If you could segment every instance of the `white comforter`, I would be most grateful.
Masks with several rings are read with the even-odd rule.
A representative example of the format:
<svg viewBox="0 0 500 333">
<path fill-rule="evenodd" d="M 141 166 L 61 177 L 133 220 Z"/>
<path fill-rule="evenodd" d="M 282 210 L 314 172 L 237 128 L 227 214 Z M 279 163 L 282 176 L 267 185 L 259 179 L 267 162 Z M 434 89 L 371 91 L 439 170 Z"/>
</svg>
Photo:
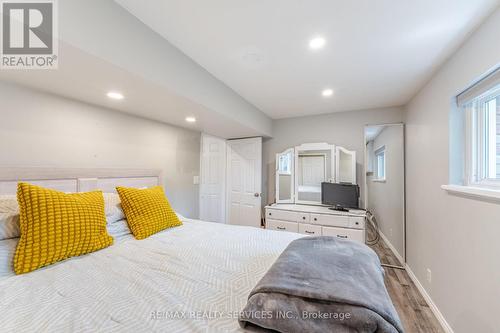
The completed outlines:
<svg viewBox="0 0 500 333">
<path fill-rule="evenodd" d="M 250 291 L 289 243 L 302 235 L 271 231 L 248 227 L 240 227 L 185 219 L 183 226 L 166 230 L 147 239 L 138 241 L 129 235 L 116 239 L 114 245 L 98 252 L 68 260 L 27 274 L 0 278 L 0 331 L 5 332 L 224 332 L 238 331 L 237 314 L 243 309 Z"/>
</svg>

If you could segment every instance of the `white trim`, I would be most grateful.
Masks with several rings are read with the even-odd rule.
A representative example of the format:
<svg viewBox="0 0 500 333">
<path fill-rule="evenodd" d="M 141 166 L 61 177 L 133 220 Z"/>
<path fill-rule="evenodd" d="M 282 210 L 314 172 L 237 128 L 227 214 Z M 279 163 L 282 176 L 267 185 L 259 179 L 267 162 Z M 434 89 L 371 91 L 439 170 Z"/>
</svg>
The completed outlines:
<svg viewBox="0 0 500 333">
<path fill-rule="evenodd" d="M 386 183 L 386 179 L 385 178 L 383 179 L 372 179 L 372 182 L 385 183 Z"/>
<path fill-rule="evenodd" d="M 379 234 L 381 238 L 393 253 L 398 260 L 401 265 L 404 265 L 405 262 L 403 258 L 392 244 L 388 239 L 382 232 L 379 228 Z M 373 223 L 372 224 L 373 226 Z"/>
<path fill-rule="evenodd" d="M 404 263 L 404 261 L 384 234 L 379 230 L 380 237 L 387 245 L 400 262 L 404 265 L 404 267 L 410 278 L 413 282 L 428 305 L 430 309 L 442 327 L 445 333 L 455 333 L 451 327 L 446 320 L 432 299 L 411 269 L 407 263 Z M 373 226 L 373 222 L 368 218 L 369 223 Z"/>
<path fill-rule="evenodd" d="M 455 333 L 451 327 L 446 320 L 443 315 L 440 311 L 418 279 L 411 269 L 407 263 L 406 265 L 406 271 L 411 279 L 414 283 L 421 294 L 429 306 L 429 307 L 435 316 L 445 332 L 446 333 Z"/>
<path fill-rule="evenodd" d="M 468 186 L 456 185 L 442 185 L 441 188 L 451 194 L 455 194 L 464 195 L 472 198 L 491 201 L 491 200 L 500 202 L 500 190 Z"/>
</svg>

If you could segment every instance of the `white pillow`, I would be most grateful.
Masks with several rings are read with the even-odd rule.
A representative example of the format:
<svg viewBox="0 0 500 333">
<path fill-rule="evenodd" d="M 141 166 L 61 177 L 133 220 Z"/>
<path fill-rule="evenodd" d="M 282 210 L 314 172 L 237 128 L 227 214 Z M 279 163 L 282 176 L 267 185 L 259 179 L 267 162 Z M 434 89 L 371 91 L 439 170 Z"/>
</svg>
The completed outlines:
<svg viewBox="0 0 500 333">
<path fill-rule="evenodd" d="M 15 238 L 20 236 L 19 221 L 19 209 L 16 195 L 0 195 L 0 241 L 7 239 Z"/>
<path fill-rule="evenodd" d="M 105 204 L 105 211 L 107 223 L 108 225 L 119 221 L 125 218 L 125 216 L 121 207 L 119 195 L 115 193 L 103 193 L 104 200 Z"/>
<path fill-rule="evenodd" d="M 107 230 L 109 235 L 113 237 L 115 241 L 115 244 L 119 241 L 124 237 L 131 234 L 131 232 L 125 219 L 123 219 L 111 224 L 107 224 Z"/>
<path fill-rule="evenodd" d="M 19 238 L 11 238 L 13 239 L 0 240 L 0 278 L 4 277 L 9 276 L 15 275 L 13 268 L 13 259 L 15 252 L 16 247 L 19 240 Z"/>
</svg>

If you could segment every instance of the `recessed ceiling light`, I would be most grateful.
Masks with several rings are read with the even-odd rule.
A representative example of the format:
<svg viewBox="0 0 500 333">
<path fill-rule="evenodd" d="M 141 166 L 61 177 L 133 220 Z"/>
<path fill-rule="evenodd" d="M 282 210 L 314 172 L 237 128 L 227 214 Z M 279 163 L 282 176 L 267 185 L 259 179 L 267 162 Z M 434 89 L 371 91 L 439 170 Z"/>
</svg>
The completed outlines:
<svg viewBox="0 0 500 333">
<path fill-rule="evenodd" d="M 189 116 L 191 117 L 187 117 L 184 119 L 188 122 L 192 123 L 196 122 L 196 118 L 194 117 Z"/>
<path fill-rule="evenodd" d="M 111 91 L 107 93 L 107 97 L 112 98 L 110 99 L 120 100 L 124 98 L 123 94 L 119 93 L 120 92 Z"/>
<path fill-rule="evenodd" d="M 312 39 L 311 39 L 309 43 L 309 47 L 314 50 L 320 49 L 323 48 L 326 43 L 326 40 L 322 37 L 316 37 Z"/>
<path fill-rule="evenodd" d="M 331 89 L 324 89 L 322 92 L 322 96 L 325 97 L 329 97 L 333 95 L 333 90 Z"/>
</svg>

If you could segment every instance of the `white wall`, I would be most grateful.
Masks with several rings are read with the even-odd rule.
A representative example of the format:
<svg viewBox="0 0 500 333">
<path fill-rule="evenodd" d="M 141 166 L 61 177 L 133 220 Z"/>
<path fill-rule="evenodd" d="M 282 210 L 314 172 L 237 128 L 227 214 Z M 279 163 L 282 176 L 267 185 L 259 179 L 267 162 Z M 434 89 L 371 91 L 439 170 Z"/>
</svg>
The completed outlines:
<svg viewBox="0 0 500 333">
<path fill-rule="evenodd" d="M 199 174 L 200 133 L 195 132 L 131 116 L 118 112 L 54 96 L 0 81 L 0 166 L 14 166 L 78 167 L 87 168 L 101 167 L 112 168 L 143 168 L 162 169 L 166 192 L 174 208 L 187 216 L 195 218 L 198 216 L 198 186 L 193 184 L 193 176 Z"/>
<path fill-rule="evenodd" d="M 451 195 L 441 189 L 441 185 L 448 183 L 449 175 L 449 114 L 452 107 L 452 98 L 474 80 L 500 62 L 500 8 L 493 14 L 449 60 L 407 106 L 407 164 L 407 259 L 409 265 L 455 332 L 463 333 L 476 332 L 498 332 L 500 325 L 500 204 Z M 432 270 L 432 284 L 426 280 L 426 268 Z"/>
<path fill-rule="evenodd" d="M 294 147 L 303 143 L 322 142 L 339 145 L 357 152 L 357 181 L 361 189 L 361 201 L 363 205 L 364 192 L 363 175 L 364 151 L 364 126 L 370 124 L 398 123 L 402 121 L 404 117 L 402 108 L 389 108 L 385 109 L 368 110 L 334 113 L 323 115 L 273 120 L 273 138 L 264 141 L 263 148 L 263 177 L 265 196 L 263 203 L 270 203 L 275 201 L 275 155 L 290 147 Z"/>
<path fill-rule="evenodd" d="M 367 176 L 367 184 L 368 200 L 367 207 L 376 217 L 380 230 L 398 253 L 400 258 L 404 258 L 404 130 L 403 125 L 395 125 L 393 126 L 386 126 L 373 141 L 373 151 L 385 146 L 385 165 L 386 175 L 385 182 L 373 182 L 377 175 Z"/>
</svg>

